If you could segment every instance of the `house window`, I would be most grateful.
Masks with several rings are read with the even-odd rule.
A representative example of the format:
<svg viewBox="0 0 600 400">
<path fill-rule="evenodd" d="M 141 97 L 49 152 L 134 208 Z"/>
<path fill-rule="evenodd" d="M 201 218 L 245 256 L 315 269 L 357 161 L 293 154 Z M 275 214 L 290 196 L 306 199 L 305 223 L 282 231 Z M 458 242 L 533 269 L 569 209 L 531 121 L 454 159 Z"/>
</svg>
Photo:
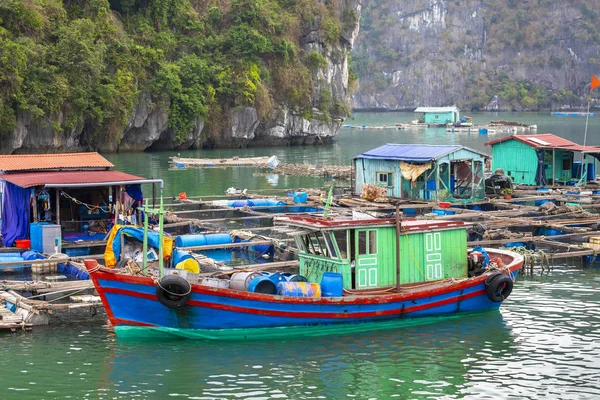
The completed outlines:
<svg viewBox="0 0 600 400">
<path fill-rule="evenodd" d="M 393 187 L 393 173 L 383 172 L 376 172 L 376 185 L 384 187 L 389 187 L 387 188 Z"/>
<path fill-rule="evenodd" d="M 439 119 L 440 119 L 439 115 L 434 115 L 434 119 L 438 120 Z"/>
</svg>

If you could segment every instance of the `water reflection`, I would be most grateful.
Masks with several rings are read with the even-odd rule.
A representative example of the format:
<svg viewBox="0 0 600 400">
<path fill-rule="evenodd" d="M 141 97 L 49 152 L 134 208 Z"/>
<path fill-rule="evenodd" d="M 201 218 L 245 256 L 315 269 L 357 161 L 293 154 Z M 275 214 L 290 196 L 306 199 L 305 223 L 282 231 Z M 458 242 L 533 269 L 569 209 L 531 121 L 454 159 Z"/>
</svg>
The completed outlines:
<svg viewBox="0 0 600 400">
<path fill-rule="evenodd" d="M 200 341 L 140 342 L 116 341 L 111 359 L 105 364 L 107 381 L 102 385 L 105 390 L 142 394 L 152 392 L 158 399 L 177 394 L 189 398 L 339 398 L 350 396 L 361 398 L 388 398 L 396 393 L 402 398 L 418 398 L 431 394 L 435 396 L 455 393 L 467 385 L 473 368 L 479 368 L 478 363 L 487 363 L 510 353 L 513 349 L 512 331 L 505 323 L 500 312 L 495 311 L 453 319 L 437 319 L 435 322 L 371 333 L 269 342 L 210 342 Z"/>
</svg>

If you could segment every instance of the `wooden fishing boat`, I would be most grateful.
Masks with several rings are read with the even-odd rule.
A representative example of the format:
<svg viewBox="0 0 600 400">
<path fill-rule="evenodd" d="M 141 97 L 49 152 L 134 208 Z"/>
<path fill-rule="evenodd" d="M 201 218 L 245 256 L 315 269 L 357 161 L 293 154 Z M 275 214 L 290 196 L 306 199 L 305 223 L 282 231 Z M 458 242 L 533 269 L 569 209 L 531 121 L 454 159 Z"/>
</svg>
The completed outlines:
<svg viewBox="0 0 600 400">
<path fill-rule="evenodd" d="M 358 220 L 335 220 L 319 217 L 292 216 L 277 219 L 276 223 L 294 227 L 293 236 L 299 251 L 299 274 L 309 282 L 279 282 L 277 292 L 259 293 L 257 284 L 248 291 L 247 286 L 240 286 L 234 275 L 227 284 L 217 285 L 200 276 L 198 283 L 191 283 L 182 276 L 166 275 L 159 278 L 129 275 L 120 271 L 99 266 L 93 259 L 85 262 L 118 337 L 160 334 L 208 339 L 286 337 L 293 335 L 320 335 L 345 329 L 354 330 L 398 323 L 413 317 L 443 316 L 498 308 L 512 290 L 514 280 L 523 263 L 523 257 L 511 251 L 491 249 L 475 251 L 467 249 L 466 223 L 457 221 L 380 219 Z M 265 276 L 255 276 L 253 280 L 267 282 Z"/>
</svg>

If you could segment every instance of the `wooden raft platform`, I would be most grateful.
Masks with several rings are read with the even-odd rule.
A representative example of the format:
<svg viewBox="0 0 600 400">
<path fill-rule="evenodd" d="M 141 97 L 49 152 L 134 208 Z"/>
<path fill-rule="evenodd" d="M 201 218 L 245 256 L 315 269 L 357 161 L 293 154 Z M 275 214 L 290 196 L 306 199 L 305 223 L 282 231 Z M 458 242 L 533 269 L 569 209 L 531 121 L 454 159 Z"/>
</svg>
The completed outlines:
<svg viewBox="0 0 600 400">
<path fill-rule="evenodd" d="M 25 324 L 21 315 L 15 314 L 9 310 L 2 304 L 0 307 L 0 330 L 9 330 L 14 332 L 18 329 L 28 330 L 32 329 L 30 324 Z"/>
<path fill-rule="evenodd" d="M 271 170 L 275 174 L 299 176 L 329 177 L 339 179 L 350 179 L 352 170 L 351 165 L 324 165 L 302 164 L 289 164 L 280 162 L 276 168 L 270 168 L 269 163 L 270 156 L 259 157 L 241 158 L 236 157 L 230 158 L 210 159 L 171 157 L 171 163 L 177 168 L 185 168 L 189 167 L 204 168 L 227 167 L 252 167 Z"/>
</svg>

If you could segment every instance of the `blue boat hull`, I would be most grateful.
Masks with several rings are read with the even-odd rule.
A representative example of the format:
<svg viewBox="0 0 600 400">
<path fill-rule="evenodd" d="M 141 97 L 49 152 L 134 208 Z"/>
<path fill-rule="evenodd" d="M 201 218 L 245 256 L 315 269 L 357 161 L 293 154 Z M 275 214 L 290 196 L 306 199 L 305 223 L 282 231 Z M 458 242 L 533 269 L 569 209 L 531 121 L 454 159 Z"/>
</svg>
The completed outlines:
<svg viewBox="0 0 600 400">
<path fill-rule="evenodd" d="M 486 293 L 486 279 L 492 272 L 478 277 L 455 281 L 443 281 L 405 288 L 398 293 L 318 298 L 305 298 L 278 296 L 197 285 L 192 285 L 191 297 L 185 306 L 180 308 L 168 308 L 157 299 L 155 282 L 150 278 L 125 275 L 103 268 L 95 268 L 90 274 L 117 333 L 127 331 L 122 327 L 153 327 L 172 334 L 176 331 L 203 332 L 202 337 L 217 337 L 219 332 L 233 330 L 244 330 L 243 336 L 247 336 L 247 330 L 261 330 L 270 328 L 339 326 L 345 324 L 398 321 L 405 318 L 438 316 L 474 312 L 498 308 L 502 303 L 491 301 Z M 514 280 L 522 264 L 522 259 L 503 271 Z"/>
</svg>

